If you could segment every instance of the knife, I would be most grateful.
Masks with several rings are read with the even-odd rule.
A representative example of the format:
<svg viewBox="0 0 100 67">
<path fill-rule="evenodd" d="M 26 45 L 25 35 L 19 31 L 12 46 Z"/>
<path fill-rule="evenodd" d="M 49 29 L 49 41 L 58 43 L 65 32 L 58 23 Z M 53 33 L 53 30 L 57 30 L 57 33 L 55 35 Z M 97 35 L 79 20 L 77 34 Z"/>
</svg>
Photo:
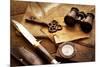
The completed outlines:
<svg viewBox="0 0 100 67">
<path fill-rule="evenodd" d="M 51 53 L 47 53 L 49 52 L 41 45 L 39 41 L 37 41 L 37 40 L 25 27 L 20 23 L 15 20 L 12 20 L 13 23 L 18 31 L 26 38 L 29 42 L 43 53 L 48 59 L 47 59 L 50 63 L 54 64 L 58 64 L 59 62 L 54 58 L 49 54 Z"/>
</svg>

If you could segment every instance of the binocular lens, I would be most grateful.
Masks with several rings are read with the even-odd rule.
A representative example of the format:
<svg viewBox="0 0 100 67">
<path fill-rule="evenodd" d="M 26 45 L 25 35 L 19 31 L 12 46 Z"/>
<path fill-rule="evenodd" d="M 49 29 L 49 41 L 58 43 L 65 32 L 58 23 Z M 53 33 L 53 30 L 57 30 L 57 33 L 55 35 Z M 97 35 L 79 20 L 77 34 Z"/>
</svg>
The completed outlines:
<svg viewBox="0 0 100 67">
<path fill-rule="evenodd" d="M 86 33 L 87 33 L 91 32 L 92 28 L 92 25 L 90 23 L 86 22 L 81 22 L 83 23 L 80 23 L 81 30 Z"/>
<path fill-rule="evenodd" d="M 66 25 L 70 27 L 74 27 L 76 23 L 75 24 L 75 19 L 73 17 L 69 16 L 65 16 L 64 21 Z"/>
</svg>

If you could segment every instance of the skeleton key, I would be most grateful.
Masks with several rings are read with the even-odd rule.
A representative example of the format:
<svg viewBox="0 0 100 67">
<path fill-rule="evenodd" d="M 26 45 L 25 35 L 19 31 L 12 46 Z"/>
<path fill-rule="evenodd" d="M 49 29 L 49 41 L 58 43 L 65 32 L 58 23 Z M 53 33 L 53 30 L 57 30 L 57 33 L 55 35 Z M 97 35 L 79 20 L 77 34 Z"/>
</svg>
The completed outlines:
<svg viewBox="0 0 100 67">
<path fill-rule="evenodd" d="M 48 31 L 51 33 L 58 32 L 56 31 L 62 30 L 62 26 L 58 24 L 59 23 L 55 20 L 54 20 L 49 23 L 44 22 L 40 22 L 34 19 L 37 19 L 33 17 L 28 18 L 30 19 L 25 19 L 26 22 L 29 22 L 38 24 L 48 27 Z"/>
</svg>

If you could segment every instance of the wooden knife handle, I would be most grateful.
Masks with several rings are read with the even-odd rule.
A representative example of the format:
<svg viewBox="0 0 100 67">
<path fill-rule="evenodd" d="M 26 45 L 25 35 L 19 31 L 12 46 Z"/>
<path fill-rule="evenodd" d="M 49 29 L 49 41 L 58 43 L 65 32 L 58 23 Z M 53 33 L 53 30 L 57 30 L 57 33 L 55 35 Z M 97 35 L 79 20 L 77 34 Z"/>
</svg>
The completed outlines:
<svg viewBox="0 0 100 67">
<path fill-rule="evenodd" d="M 40 44 L 35 47 L 39 49 L 39 51 L 41 51 L 41 54 L 45 56 L 49 61 L 50 63 L 57 64 L 59 62 L 55 61 L 57 60 L 53 58 L 50 54 L 51 53 L 47 53 L 49 52 Z"/>
</svg>

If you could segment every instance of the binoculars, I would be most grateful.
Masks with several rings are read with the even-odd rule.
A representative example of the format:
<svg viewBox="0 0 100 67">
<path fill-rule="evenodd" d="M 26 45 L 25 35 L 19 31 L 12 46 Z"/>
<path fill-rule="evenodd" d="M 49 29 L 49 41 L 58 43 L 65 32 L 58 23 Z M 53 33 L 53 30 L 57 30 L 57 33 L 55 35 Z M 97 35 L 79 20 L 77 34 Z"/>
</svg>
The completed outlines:
<svg viewBox="0 0 100 67">
<path fill-rule="evenodd" d="M 86 33 L 87 33 L 91 32 L 92 28 L 92 24 L 95 16 L 94 15 L 93 13 L 89 13 L 85 14 L 84 11 L 82 11 L 80 12 L 78 8 L 74 7 L 72 7 L 70 11 L 64 18 L 64 22 L 68 27 L 72 27 L 72 28 L 76 26 L 78 24 L 79 25 L 81 30 Z"/>
</svg>

